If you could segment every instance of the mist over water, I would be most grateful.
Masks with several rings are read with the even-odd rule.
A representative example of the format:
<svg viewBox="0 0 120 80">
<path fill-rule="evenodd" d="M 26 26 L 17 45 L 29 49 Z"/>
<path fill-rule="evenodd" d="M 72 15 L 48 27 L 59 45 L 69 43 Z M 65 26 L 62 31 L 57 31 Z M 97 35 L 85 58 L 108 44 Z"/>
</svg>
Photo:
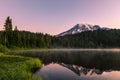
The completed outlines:
<svg viewBox="0 0 120 80">
<path fill-rule="evenodd" d="M 44 65 L 34 76 L 37 77 L 37 76 L 41 76 L 46 80 L 119 80 L 120 78 L 118 75 L 120 75 L 120 71 L 119 73 L 120 67 L 120 49 L 52 49 L 48 50 L 38 50 L 28 51 L 12 52 L 12 54 L 25 56 L 36 57 L 41 59 Z M 66 78 L 65 76 L 66 74 Z"/>
</svg>

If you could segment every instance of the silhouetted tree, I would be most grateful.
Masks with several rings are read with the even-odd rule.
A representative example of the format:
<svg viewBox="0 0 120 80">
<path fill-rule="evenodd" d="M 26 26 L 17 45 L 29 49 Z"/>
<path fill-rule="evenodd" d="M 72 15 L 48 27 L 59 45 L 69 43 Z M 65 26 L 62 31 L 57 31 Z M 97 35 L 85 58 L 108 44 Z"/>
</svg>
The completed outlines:
<svg viewBox="0 0 120 80">
<path fill-rule="evenodd" d="M 14 31 L 18 31 L 17 25 L 16 27 L 15 25 Z"/>
<path fill-rule="evenodd" d="M 8 16 L 6 20 L 4 25 L 5 29 L 5 31 L 12 31 L 12 19 Z"/>
</svg>

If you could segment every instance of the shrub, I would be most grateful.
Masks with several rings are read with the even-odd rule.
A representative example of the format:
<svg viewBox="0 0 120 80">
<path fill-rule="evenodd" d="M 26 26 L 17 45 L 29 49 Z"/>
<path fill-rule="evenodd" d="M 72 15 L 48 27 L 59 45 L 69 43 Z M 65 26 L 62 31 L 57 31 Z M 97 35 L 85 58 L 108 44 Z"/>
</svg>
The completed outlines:
<svg viewBox="0 0 120 80">
<path fill-rule="evenodd" d="M 0 44 L 0 52 L 6 52 L 10 50 L 7 48 L 7 47 Z"/>
<path fill-rule="evenodd" d="M 40 60 L 36 58 L 35 60 L 34 58 L 34 67 L 39 68 L 41 67 L 39 66 L 43 66 L 42 65 Z"/>
</svg>

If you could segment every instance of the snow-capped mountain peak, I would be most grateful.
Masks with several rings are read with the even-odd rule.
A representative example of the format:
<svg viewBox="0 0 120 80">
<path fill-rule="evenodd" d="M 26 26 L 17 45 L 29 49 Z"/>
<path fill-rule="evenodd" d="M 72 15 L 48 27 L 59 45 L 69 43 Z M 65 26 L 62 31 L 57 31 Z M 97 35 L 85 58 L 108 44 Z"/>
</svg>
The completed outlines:
<svg viewBox="0 0 120 80">
<path fill-rule="evenodd" d="M 109 30 L 109 28 L 103 27 L 98 26 L 100 25 L 96 25 L 84 24 L 76 24 L 75 26 L 68 30 L 59 34 L 58 36 L 62 36 L 67 35 L 79 33 L 86 31 L 92 31 L 100 29 L 105 30 Z"/>
</svg>

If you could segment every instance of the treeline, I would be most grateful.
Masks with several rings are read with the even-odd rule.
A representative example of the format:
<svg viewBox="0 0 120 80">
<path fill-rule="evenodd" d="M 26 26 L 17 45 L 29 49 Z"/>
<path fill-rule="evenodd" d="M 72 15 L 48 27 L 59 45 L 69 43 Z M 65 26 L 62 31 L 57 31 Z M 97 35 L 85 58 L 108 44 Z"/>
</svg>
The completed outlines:
<svg viewBox="0 0 120 80">
<path fill-rule="evenodd" d="M 9 48 L 13 48 L 17 47 L 24 48 L 111 48 L 116 47 L 116 48 L 120 47 L 120 30 L 112 29 L 114 30 L 103 31 L 105 30 L 90 31 L 84 32 L 77 34 L 72 35 L 60 36 L 59 37 L 53 36 L 46 34 L 38 33 L 34 33 L 26 31 L 12 31 L 8 33 L 6 33 L 3 31 L 0 32 L 0 44 L 1 44 L 8 47 Z"/>
<path fill-rule="evenodd" d="M 46 48 L 44 47 L 48 48 L 51 47 L 51 39 L 52 37 L 50 35 L 46 34 L 38 33 L 34 33 L 26 31 L 11 31 L 6 33 L 5 31 L 1 31 L 0 34 L 0 43 L 3 45 L 8 47 L 9 48 L 13 48 L 17 47 L 22 48 Z"/>
<path fill-rule="evenodd" d="M 118 29 L 113 29 L 109 30 L 102 30 L 90 31 L 79 33 L 80 34 L 69 35 L 58 37 L 56 37 L 56 45 L 61 45 L 61 47 L 74 48 L 111 48 L 116 47 L 116 48 L 120 47 L 120 30 Z"/>
<path fill-rule="evenodd" d="M 52 36 L 48 34 L 39 33 L 35 33 L 27 31 L 19 31 L 16 26 L 14 30 L 13 31 L 12 19 L 9 17 L 8 16 L 5 22 L 4 29 L 5 29 L 4 31 L 0 31 L 0 45 L 5 46 L 9 48 L 17 48 L 15 47 L 24 48 L 107 48 L 120 47 L 120 31 L 119 29 L 103 30 L 89 31 L 76 34 L 72 35 L 60 36 Z"/>
</svg>

